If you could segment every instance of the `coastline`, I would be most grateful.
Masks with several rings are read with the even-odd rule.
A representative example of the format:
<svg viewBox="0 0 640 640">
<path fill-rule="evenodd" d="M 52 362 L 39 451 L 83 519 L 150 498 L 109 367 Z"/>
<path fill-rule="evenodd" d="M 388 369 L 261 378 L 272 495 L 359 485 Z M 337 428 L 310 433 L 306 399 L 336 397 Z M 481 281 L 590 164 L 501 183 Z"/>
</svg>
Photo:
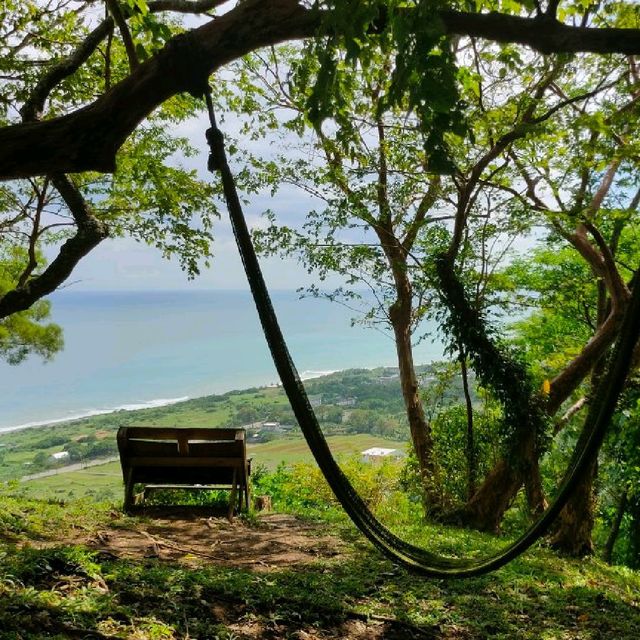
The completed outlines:
<svg viewBox="0 0 640 640">
<path fill-rule="evenodd" d="M 165 407 L 197 398 L 207 396 L 182 396 L 177 398 L 161 398 L 135 403 L 129 403 L 110 408 L 93 409 L 76 413 L 66 416 L 43 420 L 39 420 L 6 427 L 0 427 L 0 436 L 12 432 L 28 429 L 45 427 L 77 421 L 97 416 L 107 415 L 115 413 Z M 308 380 L 333 374 L 348 369 L 338 369 L 334 370 L 304 370 L 300 375 L 301 380 Z M 258 385 L 264 387 L 279 387 L 281 383 L 277 381 Z M 233 391 L 242 391 L 246 389 L 235 389 L 231 388 L 223 392 L 207 395 L 221 395 Z"/>
</svg>

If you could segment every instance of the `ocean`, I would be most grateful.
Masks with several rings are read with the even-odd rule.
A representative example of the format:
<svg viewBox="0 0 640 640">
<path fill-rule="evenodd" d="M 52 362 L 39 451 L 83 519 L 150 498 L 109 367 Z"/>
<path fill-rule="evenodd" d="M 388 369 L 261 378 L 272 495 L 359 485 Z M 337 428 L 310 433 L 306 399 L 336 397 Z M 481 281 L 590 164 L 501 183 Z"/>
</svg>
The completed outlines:
<svg viewBox="0 0 640 640">
<path fill-rule="evenodd" d="M 65 347 L 50 363 L 34 357 L 15 367 L 0 362 L 0 381 L 3 391 L 0 407 L 0 431 L 43 424 L 118 410 L 158 406 L 194 397 L 257 386 L 276 384 L 278 379 L 265 342 L 250 294 L 245 291 L 194 291 L 94 292 L 63 290 L 52 295 L 52 319 L 64 328 Z M 301 298 L 294 291 L 276 291 L 271 295 L 298 371 L 304 379 L 343 369 L 396 365 L 394 342 L 390 336 L 372 328 L 351 325 L 353 312 L 338 304 L 321 299 Z M 415 364 L 424 364 L 442 357 L 442 344 L 426 339 L 415 347 Z"/>
</svg>

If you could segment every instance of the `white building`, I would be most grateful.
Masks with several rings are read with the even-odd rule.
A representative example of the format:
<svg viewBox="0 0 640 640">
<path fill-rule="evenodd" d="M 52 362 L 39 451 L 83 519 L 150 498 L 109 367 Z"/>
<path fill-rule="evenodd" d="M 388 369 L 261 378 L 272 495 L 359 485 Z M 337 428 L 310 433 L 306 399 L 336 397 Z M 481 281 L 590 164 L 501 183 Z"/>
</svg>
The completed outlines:
<svg viewBox="0 0 640 640">
<path fill-rule="evenodd" d="M 373 447 L 361 452 L 362 460 L 364 462 L 376 462 L 385 459 L 389 459 L 398 460 L 406 456 L 401 450 L 386 448 L 379 447 Z"/>
<path fill-rule="evenodd" d="M 50 458 L 54 460 L 55 461 L 61 461 L 65 460 L 69 458 L 69 452 L 67 451 L 60 451 L 62 452 L 58 452 L 51 454 Z"/>
</svg>

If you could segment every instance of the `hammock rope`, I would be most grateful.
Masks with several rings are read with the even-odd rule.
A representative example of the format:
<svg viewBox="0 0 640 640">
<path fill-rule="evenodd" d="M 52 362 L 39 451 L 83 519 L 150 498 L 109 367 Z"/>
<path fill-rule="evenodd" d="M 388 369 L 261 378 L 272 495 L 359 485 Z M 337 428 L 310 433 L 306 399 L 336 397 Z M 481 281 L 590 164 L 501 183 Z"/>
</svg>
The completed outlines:
<svg viewBox="0 0 640 640">
<path fill-rule="evenodd" d="M 633 350 L 640 336 L 640 283 L 635 275 L 632 295 L 622 323 L 620 334 L 610 358 L 606 375 L 602 376 L 585 422 L 583 431 L 564 476 L 555 499 L 542 516 L 516 540 L 494 555 L 486 558 L 452 558 L 439 555 L 406 542 L 394 534 L 376 518 L 354 488 L 333 457 L 287 347 L 262 274 L 236 188 L 235 180 L 228 164 L 223 135 L 217 125 L 210 89 L 205 95 L 211 126 L 206 133 L 210 152 L 208 170 L 219 173 L 235 238 L 261 323 L 272 357 L 295 416 L 318 465 L 339 502 L 357 527 L 388 558 L 419 574 L 437 578 L 461 578 L 485 574 L 503 566 L 520 555 L 545 534 L 568 500 L 601 445 L 631 367 Z"/>
</svg>

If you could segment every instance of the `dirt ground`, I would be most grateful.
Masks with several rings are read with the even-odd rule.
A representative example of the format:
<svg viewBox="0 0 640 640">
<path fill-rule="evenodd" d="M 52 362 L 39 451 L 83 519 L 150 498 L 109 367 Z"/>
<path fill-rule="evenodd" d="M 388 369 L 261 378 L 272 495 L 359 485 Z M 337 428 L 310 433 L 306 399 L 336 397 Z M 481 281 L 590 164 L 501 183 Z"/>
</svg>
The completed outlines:
<svg viewBox="0 0 640 640">
<path fill-rule="evenodd" d="M 83 535 L 80 530 L 67 542 L 85 544 L 101 553 L 120 558 L 155 558 L 192 564 L 213 563 L 217 565 L 263 571 L 279 568 L 293 568 L 297 565 L 305 565 L 319 559 L 336 559 L 345 550 L 342 541 L 321 531 L 319 527 L 287 514 L 265 514 L 260 516 L 256 522 L 246 523 L 239 517 L 230 522 L 226 517 L 204 515 L 193 510 L 174 510 L 148 511 L 149 520 L 129 528 L 116 527 L 103 529 L 92 535 Z"/>
</svg>

